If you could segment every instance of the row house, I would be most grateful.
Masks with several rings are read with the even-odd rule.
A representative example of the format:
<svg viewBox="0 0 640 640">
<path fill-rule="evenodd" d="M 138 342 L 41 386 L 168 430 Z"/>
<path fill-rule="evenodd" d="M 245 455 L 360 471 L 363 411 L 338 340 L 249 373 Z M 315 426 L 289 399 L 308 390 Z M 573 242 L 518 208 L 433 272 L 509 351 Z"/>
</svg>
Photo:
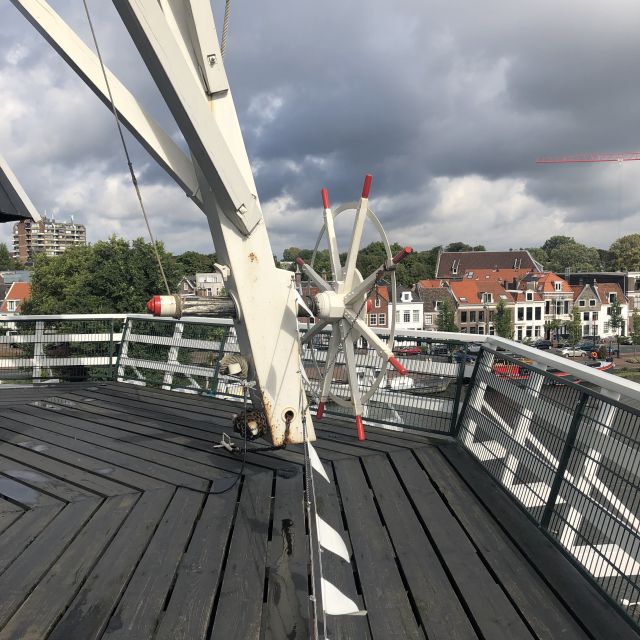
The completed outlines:
<svg viewBox="0 0 640 640">
<path fill-rule="evenodd" d="M 493 321 L 497 305 L 501 300 L 505 302 L 509 308 L 513 308 L 514 304 L 513 297 L 497 281 L 490 279 L 483 280 L 466 278 L 460 281 L 450 281 L 449 286 L 456 305 L 456 323 L 462 333 L 494 335 L 495 331 Z"/>
<path fill-rule="evenodd" d="M 385 285 L 378 285 L 370 294 L 368 298 L 367 324 L 371 327 L 385 329 L 389 329 L 390 325 L 390 293 L 389 288 Z"/>
<path fill-rule="evenodd" d="M 0 314 L 2 315 L 15 316 L 20 314 L 23 302 L 30 298 L 31 292 L 31 282 L 17 282 L 13 282 L 9 287 L 4 298 L 0 304 Z"/>
<path fill-rule="evenodd" d="M 574 297 L 574 305 L 580 312 L 583 337 L 609 338 L 617 335 L 625 335 L 628 327 L 629 313 L 629 303 L 619 284 L 615 283 L 597 283 L 577 285 L 572 286 Z M 620 303 L 623 325 L 618 329 L 613 329 L 610 324 L 611 307 L 616 301 Z"/>
<path fill-rule="evenodd" d="M 423 304 L 417 293 L 404 287 L 397 286 L 397 298 L 394 305 L 395 319 L 395 329 L 400 332 L 423 329 L 424 320 L 423 315 Z"/>
<path fill-rule="evenodd" d="M 519 341 L 542 339 L 545 335 L 545 302 L 542 296 L 539 292 L 529 289 L 523 290 L 517 289 L 508 292 L 512 298 L 514 303 L 513 312 L 513 325 L 514 329 L 513 338 Z"/>
<path fill-rule="evenodd" d="M 437 324 L 437 320 L 440 309 L 444 301 L 448 302 L 452 310 L 455 310 L 456 304 L 447 281 L 438 279 L 427 279 L 419 281 L 416 285 L 415 290 L 423 306 L 423 328 L 428 331 L 434 331 L 438 329 Z"/>
<path fill-rule="evenodd" d="M 570 284 L 564 279 L 552 272 L 539 273 L 531 272 L 525 276 L 519 284 L 519 288 L 528 291 L 534 291 L 539 294 L 544 302 L 544 319 L 545 331 L 543 335 L 547 338 L 557 337 L 557 334 L 561 332 L 560 326 L 571 320 L 574 294 Z M 555 328 L 552 336 L 552 328 L 555 324 Z"/>
</svg>

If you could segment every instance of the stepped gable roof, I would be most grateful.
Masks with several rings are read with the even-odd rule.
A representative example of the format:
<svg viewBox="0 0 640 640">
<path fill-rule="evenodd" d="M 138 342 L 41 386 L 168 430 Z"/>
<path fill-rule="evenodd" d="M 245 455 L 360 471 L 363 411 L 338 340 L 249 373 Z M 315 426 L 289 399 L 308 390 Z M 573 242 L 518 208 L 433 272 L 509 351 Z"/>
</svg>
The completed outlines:
<svg viewBox="0 0 640 640">
<path fill-rule="evenodd" d="M 545 272 L 541 273 L 537 272 L 530 272 L 523 277 L 521 284 L 525 284 L 529 282 L 536 282 L 536 291 L 541 291 L 551 293 L 557 292 L 554 283 L 561 282 L 561 293 L 571 293 L 572 289 L 568 282 L 553 272 Z"/>
<path fill-rule="evenodd" d="M 407 287 L 401 286 L 397 286 L 396 291 L 397 298 L 397 302 L 401 303 L 406 301 L 402 301 L 403 294 L 407 293 L 411 293 L 411 300 L 408 302 L 422 302 L 417 292 L 413 291 Z"/>
<path fill-rule="evenodd" d="M 513 302 L 514 300 L 512 293 L 504 289 L 498 282 L 491 280 L 487 280 L 481 281 L 473 279 L 468 280 L 467 279 L 460 281 L 452 281 L 450 284 L 450 289 L 455 298 L 458 303 L 467 304 L 483 304 L 482 299 L 482 293 L 491 293 L 493 298 L 493 304 L 497 304 L 501 299 L 508 303 Z"/>
<path fill-rule="evenodd" d="M 461 278 L 466 272 L 481 269 L 493 270 L 498 269 L 514 269 L 519 271 L 521 275 L 530 271 L 543 271 L 542 266 L 534 260 L 528 251 L 524 250 L 516 251 L 477 251 L 455 252 L 443 252 L 439 254 L 436 269 L 436 278 Z"/>
</svg>

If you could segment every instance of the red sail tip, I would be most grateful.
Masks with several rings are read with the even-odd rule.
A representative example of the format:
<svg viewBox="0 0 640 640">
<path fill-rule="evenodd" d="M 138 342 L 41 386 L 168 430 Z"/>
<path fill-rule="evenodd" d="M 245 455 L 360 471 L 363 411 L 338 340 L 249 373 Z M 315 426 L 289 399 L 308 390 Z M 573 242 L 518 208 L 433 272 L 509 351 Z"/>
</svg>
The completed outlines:
<svg viewBox="0 0 640 640">
<path fill-rule="evenodd" d="M 159 316 L 161 313 L 161 295 L 156 295 L 151 298 L 147 303 L 146 307 L 149 312 L 150 313 L 155 316 Z"/>
<path fill-rule="evenodd" d="M 324 414 L 325 408 L 325 403 L 321 401 L 318 405 L 316 413 L 316 419 L 321 420 Z"/>
<path fill-rule="evenodd" d="M 403 376 L 407 374 L 407 370 L 394 356 L 390 356 L 388 362 Z"/>
<path fill-rule="evenodd" d="M 305 264 L 304 260 L 300 257 L 299 256 L 295 258 L 296 265 L 297 264 L 301 267 L 305 265 Z"/>
<path fill-rule="evenodd" d="M 399 252 L 393 257 L 392 262 L 395 264 L 397 264 L 403 260 L 414 251 L 413 250 L 410 246 L 406 246 Z"/>
<path fill-rule="evenodd" d="M 371 186 L 372 180 L 372 176 L 371 174 L 367 174 L 365 178 L 362 193 L 362 198 L 368 198 Z"/>
<path fill-rule="evenodd" d="M 324 209 L 329 209 L 330 205 L 328 191 L 325 187 L 321 191 L 323 206 Z"/>
<path fill-rule="evenodd" d="M 363 423 L 362 418 L 361 416 L 356 416 L 355 420 L 356 424 L 357 436 L 359 441 L 364 441 L 365 439 L 365 435 Z"/>
</svg>

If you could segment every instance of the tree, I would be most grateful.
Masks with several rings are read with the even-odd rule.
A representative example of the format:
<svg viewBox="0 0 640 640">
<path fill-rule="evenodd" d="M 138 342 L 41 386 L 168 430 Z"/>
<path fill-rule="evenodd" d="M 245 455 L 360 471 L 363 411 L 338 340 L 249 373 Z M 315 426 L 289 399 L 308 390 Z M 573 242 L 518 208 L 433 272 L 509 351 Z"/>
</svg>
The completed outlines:
<svg viewBox="0 0 640 640">
<path fill-rule="evenodd" d="M 460 330 L 455 323 L 455 313 L 449 301 L 447 300 L 442 301 L 437 315 L 436 324 L 439 331 L 456 332 Z"/>
<path fill-rule="evenodd" d="M 618 239 L 612 244 L 609 250 L 611 257 L 611 267 L 616 270 L 625 271 L 629 271 L 640 270 L 640 234 L 629 234 Z"/>
<path fill-rule="evenodd" d="M 0 243 L 0 271 L 11 270 L 15 270 L 21 268 L 21 265 L 15 260 L 11 256 L 6 244 L 4 243 Z"/>
<path fill-rule="evenodd" d="M 23 304 L 22 314 L 103 313 L 144 313 L 147 301 L 154 295 L 166 292 L 152 246 L 140 238 L 130 242 L 113 236 L 107 241 L 98 242 L 91 246 L 80 246 L 68 248 L 61 256 L 51 257 L 40 254 L 36 257 L 32 278 L 31 298 Z M 171 290 L 176 291 L 180 275 L 174 258 L 158 243 L 160 256 Z"/>
<path fill-rule="evenodd" d="M 564 324 L 569 336 L 569 342 L 573 348 L 578 343 L 582 336 L 582 327 L 581 314 L 577 306 L 572 309 L 572 319 Z"/>
<path fill-rule="evenodd" d="M 549 260 L 546 266 L 552 271 L 560 274 L 568 269 L 572 271 L 596 271 L 601 269 L 600 256 L 597 249 L 576 242 L 571 237 L 568 241 L 557 244 L 548 252 Z"/>
<path fill-rule="evenodd" d="M 624 324 L 621 305 L 617 297 L 610 303 L 609 312 L 609 326 L 615 333 L 618 355 L 619 353 L 619 332 Z"/>
<path fill-rule="evenodd" d="M 637 310 L 634 310 L 631 317 L 630 335 L 634 349 L 634 357 L 636 354 L 636 347 L 640 342 L 640 315 Z"/>
<path fill-rule="evenodd" d="M 485 249 L 477 249 L 466 243 L 457 241 L 459 242 L 453 242 L 447 245 L 444 250 L 447 252 L 459 252 L 477 250 L 483 250 Z"/>
<path fill-rule="evenodd" d="M 494 329 L 497 336 L 511 339 L 513 336 L 513 326 L 512 315 L 504 300 L 501 299 L 497 304 L 494 319 Z"/>
<path fill-rule="evenodd" d="M 560 235 L 556 235 L 551 237 L 545 241 L 541 248 L 548 255 L 555 249 L 559 246 L 563 244 L 570 243 L 576 243 L 573 237 L 564 236 Z"/>
<path fill-rule="evenodd" d="M 549 257 L 547 253 L 543 248 L 533 248 L 528 248 L 526 249 L 530 254 L 535 261 L 546 267 L 546 265 L 549 261 Z"/>
<path fill-rule="evenodd" d="M 181 276 L 192 276 L 198 273 L 210 273 L 214 271 L 214 265 L 216 262 L 216 254 L 204 254 L 193 251 L 188 251 L 174 257 Z"/>
</svg>

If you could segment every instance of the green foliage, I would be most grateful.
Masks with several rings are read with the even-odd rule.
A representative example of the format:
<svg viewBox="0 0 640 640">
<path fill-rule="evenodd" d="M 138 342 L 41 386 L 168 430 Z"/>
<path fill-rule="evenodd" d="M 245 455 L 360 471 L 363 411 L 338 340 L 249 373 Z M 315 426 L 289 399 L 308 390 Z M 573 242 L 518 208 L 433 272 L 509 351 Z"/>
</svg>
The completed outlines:
<svg viewBox="0 0 640 640">
<path fill-rule="evenodd" d="M 616 334 L 616 340 L 619 341 L 619 331 L 623 326 L 624 322 L 621 305 L 617 298 L 610 304 L 609 311 L 609 325 L 611 329 L 613 329 Z"/>
<path fill-rule="evenodd" d="M 180 273 L 180 276 L 192 276 L 198 273 L 210 273 L 214 271 L 214 265 L 216 262 L 216 254 L 204 254 L 193 251 L 187 251 L 182 254 L 175 256 L 176 266 Z"/>
<path fill-rule="evenodd" d="M 582 337 L 582 329 L 581 314 L 577 306 L 572 309 L 572 319 L 565 323 L 566 330 L 569 336 L 569 341 L 572 347 L 574 346 L 579 342 Z"/>
<path fill-rule="evenodd" d="M 480 245 L 472 246 L 467 244 L 463 242 L 459 242 L 454 242 L 447 245 L 444 251 L 449 252 L 477 251 L 486 251 L 485 245 Z"/>
<path fill-rule="evenodd" d="M 630 321 L 630 330 L 629 334 L 632 340 L 632 344 L 634 345 L 634 355 L 636 352 L 636 346 L 640 344 L 640 315 L 637 310 L 634 310 L 631 316 Z"/>
<path fill-rule="evenodd" d="M 623 271 L 630 270 L 640 270 L 640 234 L 629 234 L 618 239 L 612 244 L 609 250 L 611 257 L 610 267 L 614 269 Z"/>
<path fill-rule="evenodd" d="M 36 314 L 88 313 L 144 313 L 146 302 L 154 295 L 166 292 L 152 246 L 140 238 L 130 242 L 112 236 L 109 240 L 98 242 L 90 246 L 69 247 L 61 256 L 49 257 L 42 254 L 36 256 L 33 273 L 31 299 L 24 303 L 22 311 L 23 315 Z M 175 292 L 180 276 L 180 272 L 173 257 L 158 242 L 158 249 L 171 290 Z"/>
<path fill-rule="evenodd" d="M 551 237 L 545 241 L 541 248 L 549 255 L 552 251 L 562 244 L 571 243 L 575 242 L 573 237 L 564 236 L 560 235 L 556 235 Z"/>
<path fill-rule="evenodd" d="M 10 253 L 5 243 L 0 243 L 0 271 L 4 271 L 21 269 L 22 265 L 11 257 Z"/>
<path fill-rule="evenodd" d="M 436 325 L 439 331 L 456 332 L 460 330 L 455 323 L 455 313 L 448 299 L 441 302 L 436 321 Z"/>
<path fill-rule="evenodd" d="M 504 300 L 501 299 L 496 306 L 496 311 L 494 317 L 494 329 L 497 336 L 512 339 L 514 330 L 511 311 L 507 306 Z"/>
<path fill-rule="evenodd" d="M 572 237 L 563 242 L 556 243 L 554 247 L 550 250 L 545 249 L 549 257 L 549 261 L 545 266 L 550 270 L 559 274 L 563 274 L 567 268 L 573 271 L 597 271 L 601 269 L 600 256 L 597 249 L 575 242 Z M 564 236 L 556 236 L 553 238 L 564 238 Z M 548 240 L 543 247 L 548 244 Z"/>
<path fill-rule="evenodd" d="M 535 261 L 536 261 L 544 266 L 549 262 L 549 257 L 546 251 L 542 248 L 528 248 L 527 250 Z"/>
</svg>

